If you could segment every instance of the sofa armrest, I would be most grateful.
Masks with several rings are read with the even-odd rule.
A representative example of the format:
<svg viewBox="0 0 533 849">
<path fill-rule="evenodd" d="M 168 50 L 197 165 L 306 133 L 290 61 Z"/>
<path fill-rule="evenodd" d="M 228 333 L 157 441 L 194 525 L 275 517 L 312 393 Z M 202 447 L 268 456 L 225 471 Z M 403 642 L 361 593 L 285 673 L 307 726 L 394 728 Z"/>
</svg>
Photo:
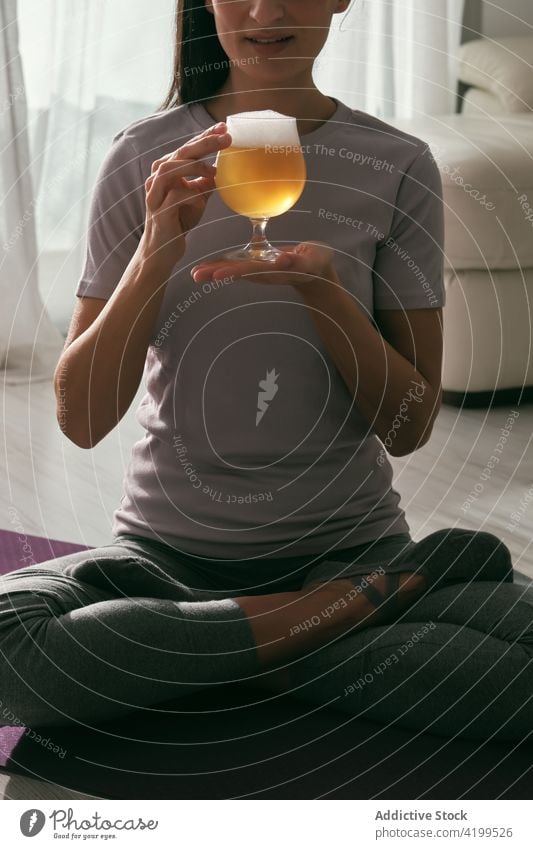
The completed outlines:
<svg viewBox="0 0 533 849">
<path fill-rule="evenodd" d="M 479 116 L 483 117 L 494 116 L 507 113 L 500 99 L 494 94 L 487 90 L 472 86 L 467 90 L 462 99 L 462 108 L 461 113 L 466 117 Z"/>
<path fill-rule="evenodd" d="M 533 36 L 516 36 L 496 40 L 488 39 L 479 39 L 463 44 L 459 50 L 459 77 L 462 82 L 490 93 L 497 98 L 501 112 L 516 112 L 533 111 Z"/>
</svg>

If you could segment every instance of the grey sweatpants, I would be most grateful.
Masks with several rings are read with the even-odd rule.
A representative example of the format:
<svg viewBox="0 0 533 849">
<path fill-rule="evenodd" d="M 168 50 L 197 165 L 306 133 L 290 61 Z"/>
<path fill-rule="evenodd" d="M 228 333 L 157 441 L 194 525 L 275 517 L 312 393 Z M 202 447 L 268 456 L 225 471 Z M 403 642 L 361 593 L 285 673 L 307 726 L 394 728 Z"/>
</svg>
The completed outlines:
<svg viewBox="0 0 533 849">
<path fill-rule="evenodd" d="M 400 571 L 391 561 L 398 554 L 417 545 L 407 534 L 399 534 L 334 553 L 276 560 L 212 561 L 179 553 L 157 541 L 135 536 L 118 536 L 110 545 L 72 554 L 12 572 L 0 578 L 0 725 L 23 724 L 30 726 L 96 722 L 125 714 L 140 706 L 149 706 L 157 716 L 157 703 L 226 681 L 253 683 L 260 671 L 250 623 L 233 597 L 295 590 L 323 578 L 352 576 L 359 582 L 378 566 Z M 468 583 L 450 585 L 427 594 L 390 624 L 363 628 L 279 666 L 290 672 L 292 696 L 316 704 L 328 704 L 337 711 L 444 736 L 518 741 L 533 729 L 533 586 L 473 580 Z M 475 561 L 475 538 L 470 543 L 473 565 Z M 445 559 L 443 546 L 432 557 Z"/>
</svg>

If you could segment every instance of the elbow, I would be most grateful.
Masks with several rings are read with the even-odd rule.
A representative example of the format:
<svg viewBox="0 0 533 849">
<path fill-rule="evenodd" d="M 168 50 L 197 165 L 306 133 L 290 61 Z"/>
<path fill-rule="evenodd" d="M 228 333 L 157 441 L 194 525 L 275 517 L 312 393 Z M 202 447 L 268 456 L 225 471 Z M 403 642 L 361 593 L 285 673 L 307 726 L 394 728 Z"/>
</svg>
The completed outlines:
<svg viewBox="0 0 533 849">
<path fill-rule="evenodd" d="M 89 449 L 94 448 L 103 437 L 97 438 L 94 433 L 87 433 L 87 431 L 79 428 L 75 428 L 72 424 L 66 421 L 64 411 L 57 410 L 57 420 L 60 428 L 63 434 L 67 439 L 78 447 L 84 449 Z"/>
<path fill-rule="evenodd" d="M 428 440 L 427 439 L 422 441 L 405 446 L 397 446 L 394 451 L 390 451 L 391 455 L 398 458 L 410 455 L 425 445 Z"/>
<path fill-rule="evenodd" d="M 69 437 L 70 439 L 77 447 L 88 450 L 93 448 L 97 445 L 100 440 L 91 439 L 86 437 L 77 437 L 75 438 Z"/>
<path fill-rule="evenodd" d="M 429 442 L 432 431 L 432 427 L 428 427 L 420 438 L 415 441 L 412 441 L 408 444 L 404 446 L 401 445 L 397 446 L 397 450 L 393 456 L 400 457 L 407 456 L 422 448 Z"/>
<path fill-rule="evenodd" d="M 58 422 L 63 435 L 71 442 L 80 448 L 87 449 L 93 448 L 96 442 L 92 441 L 84 434 L 80 434 L 65 426 L 61 422 L 58 417 Z"/>
<path fill-rule="evenodd" d="M 442 386 L 435 396 L 435 400 L 431 410 L 431 415 L 424 425 L 423 429 L 413 434 L 409 434 L 404 441 L 398 440 L 391 447 L 390 452 L 393 456 L 398 457 L 408 456 L 426 445 L 429 441 L 432 434 L 435 421 L 442 404 Z"/>
<path fill-rule="evenodd" d="M 429 442 L 433 428 L 433 424 L 427 426 L 421 435 L 414 439 L 410 439 L 403 442 L 397 441 L 390 446 L 389 451 L 390 454 L 395 457 L 402 457 L 407 456 L 413 453 L 417 450 L 425 446 Z"/>
<path fill-rule="evenodd" d="M 403 448 L 400 446 L 395 446 L 394 449 L 390 448 L 389 453 L 392 457 L 396 457 L 398 458 L 410 455 L 415 449 L 411 447 L 407 448 Z"/>
</svg>

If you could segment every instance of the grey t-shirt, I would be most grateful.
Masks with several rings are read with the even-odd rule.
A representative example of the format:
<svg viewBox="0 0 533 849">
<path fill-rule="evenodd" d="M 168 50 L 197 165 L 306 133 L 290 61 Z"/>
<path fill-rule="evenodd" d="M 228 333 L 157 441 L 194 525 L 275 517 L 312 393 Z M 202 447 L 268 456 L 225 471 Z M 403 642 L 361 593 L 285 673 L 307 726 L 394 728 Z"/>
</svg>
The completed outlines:
<svg viewBox="0 0 533 849">
<path fill-rule="evenodd" d="M 345 548 L 409 530 L 398 492 L 392 486 L 392 468 L 381 442 L 359 411 L 315 326 L 310 310 L 293 286 L 254 283 L 242 278 L 217 284 L 195 284 L 189 272 L 194 264 L 249 241 L 251 223 L 228 208 L 215 191 L 198 226 L 187 237 L 187 251 L 169 279 L 147 356 L 144 375 L 146 393 L 135 415 L 145 434 L 134 444 L 124 483 L 124 494 L 113 518 L 112 534 L 133 534 L 157 539 L 185 552 L 214 559 L 281 558 Z M 444 306 L 442 185 L 439 172 L 426 143 L 339 101 L 334 116 L 316 130 L 301 137 L 309 179 L 294 209 L 270 221 L 268 233 L 273 243 L 325 242 L 334 247 L 339 278 L 371 323 L 374 309 L 424 309 Z M 198 102 L 147 116 L 118 132 L 101 166 L 92 200 L 86 259 L 76 295 L 109 299 L 118 284 L 142 236 L 145 217 L 145 183 L 153 162 L 215 122 Z"/>
</svg>

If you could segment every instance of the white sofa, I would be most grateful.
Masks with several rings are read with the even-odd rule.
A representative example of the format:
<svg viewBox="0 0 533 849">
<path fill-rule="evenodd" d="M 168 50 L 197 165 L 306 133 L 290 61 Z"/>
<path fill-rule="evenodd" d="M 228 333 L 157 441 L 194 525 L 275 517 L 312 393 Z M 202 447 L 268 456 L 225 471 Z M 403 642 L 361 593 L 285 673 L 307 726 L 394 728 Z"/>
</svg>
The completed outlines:
<svg viewBox="0 0 533 849">
<path fill-rule="evenodd" d="M 533 110 L 533 35 L 525 35 L 498 39 L 477 39 L 462 45 L 459 51 L 459 79 L 469 87 L 464 97 L 462 112 L 466 115 L 480 115 L 529 112 Z"/>
<path fill-rule="evenodd" d="M 395 120 L 397 126 L 428 141 L 442 173 L 446 215 L 445 278 L 447 301 L 444 313 L 444 338 L 443 395 L 445 403 L 469 406 L 485 406 L 533 399 L 533 36 L 528 35 L 496 39 L 479 39 L 464 44 L 459 51 L 459 77 L 467 87 L 460 115 L 435 116 L 406 121 Z"/>
<path fill-rule="evenodd" d="M 533 399 L 533 113 L 482 116 L 472 115 L 427 116 L 417 119 L 393 121 L 396 126 L 428 141 L 443 177 L 446 223 L 445 263 L 446 305 L 444 311 L 443 399 L 445 403 L 469 406 L 485 406 Z"/>
</svg>

